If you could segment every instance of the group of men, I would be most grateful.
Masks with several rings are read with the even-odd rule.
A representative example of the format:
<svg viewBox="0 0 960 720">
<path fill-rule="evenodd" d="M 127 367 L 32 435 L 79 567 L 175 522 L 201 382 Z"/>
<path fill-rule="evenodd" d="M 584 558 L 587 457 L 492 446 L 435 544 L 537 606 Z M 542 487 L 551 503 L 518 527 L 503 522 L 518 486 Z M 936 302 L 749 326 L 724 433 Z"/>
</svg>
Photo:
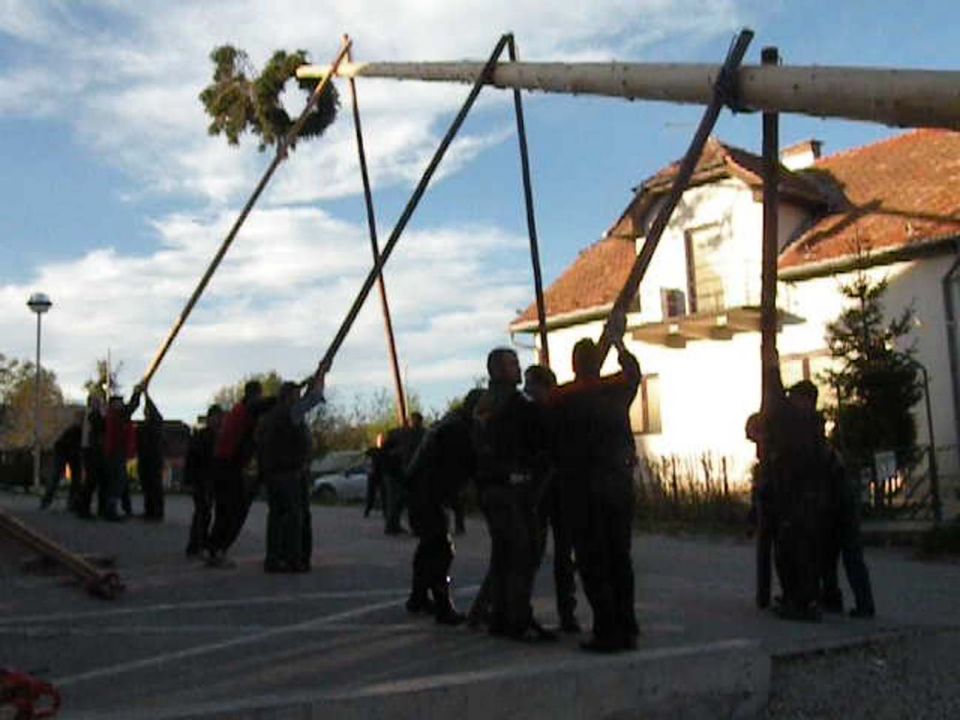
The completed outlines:
<svg viewBox="0 0 960 720">
<path fill-rule="evenodd" d="M 307 468 L 310 452 L 310 438 L 305 419 L 306 414 L 322 400 L 326 370 L 320 367 L 311 380 L 303 384 L 284 382 L 275 397 L 264 397 L 261 383 L 249 380 L 245 385 L 242 399 L 226 413 L 217 404 L 209 407 L 204 425 L 192 434 L 185 465 L 185 482 L 192 490 L 194 509 L 186 552 L 188 557 L 203 556 L 210 567 L 231 567 L 227 554 L 243 527 L 252 502 L 262 485 L 266 490 L 268 502 L 267 544 L 263 570 L 270 573 L 305 572 L 310 570 L 312 535 Z"/>
<path fill-rule="evenodd" d="M 81 518 L 88 519 L 95 517 L 91 504 L 96 494 L 96 516 L 109 521 L 122 521 L 133 514 L 129 488 L 128 459 L 137 459 L 137 476 L 143 492 L 143 519 L 150 521 L 161 521 L 164 515 L 163 476 L 163 418 L 152 399 L 138 386 L 127 403 L 120 395 L 112 395 L 105 405 L 103 394 L 98 391 L 90 392 L 85 409 L 60 435 L 54 445 L 54 466 L 41 501 L 42 509 L 50 506 L 67 467 L 71 478 L 68 508 Z M 130 419 L 139 406 L 142 397 L 145 401 L 144 420 L 134 423 Z"/>
<path fill-rule="evenodd" d="M 856 485 L 848 476 L 838 454 L 827 442 L 823 419 L 816 410 L 818 392 L 810 380 L 801 381 L 785 392 L 778 369 L 772 368 L 767 377 L 767 407 L 747 421 L 746 436 L 756 443 L 758 460 L 752 517 L 756 525 L 757 549 L 756 603 L 761 609 L 770 606 L 773 562 L 782 593 L 774 607 L 777 614 L 787 619 L 818 621 L 823 611 L 843 612 L 843 602 L 838 580 L 838 563 L 841 558 L 854 598 L 853 617 L 873 618 L 875 610 L 869 574 L 863 558 L 860 536 Z"/>
<path fill-rule="evenodd" d="M 544 366 L 532 366 L 522 375 L 516 352 L 506 348 L 494 349 L 487 358 L 488 387 L 473 391 L 425 434 L 405 472 L 410 492 L 409 521 L 419 541 L 413 560 L 413 579 L 407 610 L 433 614 L 439 624 L 486 624 L 490 633 L 520 640 L 548 640 L 556 637 L 535 620 L 530 602 L 534 581 L 543 558 L 548 525 L 554 532 L 554 576 L 561 631 L 580 632 L 576 614 L 574 567 L 579 575 L 593 614 L 592 637 L 580 646 L 591 652 L 615 652 L 635 648 L 639 630 L 634 609 L 634 583 L 631 549 L 636 454 L 628 413 L 641 381 L 640 366 L 622 343 L 623 327 L 614 322 L 611 328 L 621 371 L 601 379 L 602 354 L 591 339 L 580 340 L 573 349 L 574 381 L 557 388 L 554 375 Z M 449 575 L 453 554 L 446 513 L 469 480 L 474 481 L 492 544 L 487 575 L 468 615 L 457 612 L 450 598 Z"/>
</svg>

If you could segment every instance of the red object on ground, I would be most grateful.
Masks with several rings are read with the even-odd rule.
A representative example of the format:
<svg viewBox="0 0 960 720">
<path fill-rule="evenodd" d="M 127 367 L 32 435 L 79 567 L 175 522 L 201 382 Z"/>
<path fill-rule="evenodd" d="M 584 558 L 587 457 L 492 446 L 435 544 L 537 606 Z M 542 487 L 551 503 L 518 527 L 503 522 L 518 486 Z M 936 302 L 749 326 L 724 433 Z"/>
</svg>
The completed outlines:
<svg viewBox="0 0 960 720">
<path fill-rule="evenodd" d="M 0 667 L 0 708 L 12 707 L 16 710 L 15 720 L 37 720 L 54 717 L 59 710 L 61 703 L 60 693 L 49 683 L 37 679 L 26 673 Z"/>
</svg>

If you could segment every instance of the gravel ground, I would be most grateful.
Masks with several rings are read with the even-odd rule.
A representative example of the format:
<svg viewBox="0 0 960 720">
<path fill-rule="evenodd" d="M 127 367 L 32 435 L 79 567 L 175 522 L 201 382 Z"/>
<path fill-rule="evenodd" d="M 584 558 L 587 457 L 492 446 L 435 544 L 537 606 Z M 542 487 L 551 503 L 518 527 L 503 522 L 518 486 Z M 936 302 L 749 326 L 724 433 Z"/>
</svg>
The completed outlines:
<svg viewBox="0 0 960 720">
<path fill-rule="evenodd" d="M 953 629 L 934 633 L 928 631 L 836 651 L 825 651 L 774 660 L 770 699 L 765 717 L 769 720 L 805 720 L 817 718 L 852 720 L 867 718 L 880 720 L 907 719 L 960 719 L 960 630 Z"/>
</svg>

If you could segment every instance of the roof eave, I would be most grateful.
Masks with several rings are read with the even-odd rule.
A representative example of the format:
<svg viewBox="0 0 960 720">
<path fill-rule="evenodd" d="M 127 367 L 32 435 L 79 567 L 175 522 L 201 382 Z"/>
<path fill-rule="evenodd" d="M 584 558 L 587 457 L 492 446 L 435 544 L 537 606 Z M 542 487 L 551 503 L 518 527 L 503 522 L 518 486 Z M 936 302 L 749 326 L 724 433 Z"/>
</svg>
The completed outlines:
<svg viewBox="0 0 960 720">
<path fill-rule="evenodd" d="M 802 281 L 831 275 L 856 269 L 860 267 L 870 267 L 943 254 L 947 251 L 956 251 L 960 242 L 960 232 L 946 236 L 879 250 L 866 255 L 848 254 L 841 257 L 806 263 L 778 269 L 778 278 L 783 281 L 790 282 Z"/>
<path fill-rule="evenodd" d="M 613 306 L 613 302 L 590 307 L 546 316 L 547 330 L 555 330 L 589 321 L 607 317 Z M 513 321 L 509 326 L 509 332 L 514 333 L 536 333 L 539 329 L 538 319 Z"/>
</svg>

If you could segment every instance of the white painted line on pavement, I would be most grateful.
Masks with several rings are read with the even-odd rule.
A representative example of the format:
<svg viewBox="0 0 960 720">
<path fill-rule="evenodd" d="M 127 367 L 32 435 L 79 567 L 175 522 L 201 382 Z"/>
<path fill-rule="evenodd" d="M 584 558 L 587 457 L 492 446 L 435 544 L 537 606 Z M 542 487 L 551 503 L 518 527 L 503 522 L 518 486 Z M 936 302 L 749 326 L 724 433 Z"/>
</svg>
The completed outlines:
<svg viewBox="0 0 960 720">
<path fill-rule="evenodd" d="M 106 667 L 75 675 L 56 679 L 52 681 L 55 686 L 64 687 L 82 682 L 163 665 L 170 662 L 201 656 L 232 648 L 255 643 L 281 636 L 296 633 L 379 611 L 385 609 L 402 605 L 406 599 L 394 599 L 330 615 L 324 616 L 303 622 L 273 628 L 258 633 L 220 642 L 203 645 Z"/>
<path fill-rule="evenodd" d="M 66 636 L 81 637 L 101 637 L 105 635 L 134 635 L 235 634 L 240 632 L 251 633 L 274 629 L 281 626 L 265 624 L 185 624 L 181 625 L 113 625 L 107 626 L 97 625 L 82 627 L 48 626 L 36 625 L 29 627 L 0 627 L 0 637 L 15 637 L 37 639 L 58 639 Z M 370 630 L 400 632 L 425 630 L 431 626 L 417 623 L 395 623 L 391 624 L 371 623 L 330 623 L 322 626 L 308 629 L 303 632 L 349 632 Z"/>
<path fill-rule="evenodd" d="M 203 645 L 106 667 L 75 675 L 53 680 L 53 684 L 61 687 L 138 670 L 160 666 L 171 662 L 209 654 L 232 648 L 255 643 L 286 635 L 300 633 L 369 614 L 382 610 L 403 605 L 407 599 L 403 597 L 373 604 L 329 615 L 323 616 L 299 623 L 272 628 L 258 633 L 220 642 Z"/>
<path fill-rule="evenodd" d="M 11 616 L 0 619 L 0 627 L 31 622 L 72 621 L 88 618 L 111 617 L 180 610 L 221 608 L 226 607 L 239 607 L 256 604 L 292 603 L 313 600 L 336 600 L 407 594 L 410 588 L 395 588 L 352 591 L 324 591 L 309 593 L 270 595 L 177 603 L 168 603 L 131 607 L 69 613 L 56 613 L 28 616 Z"/>
</svg>

